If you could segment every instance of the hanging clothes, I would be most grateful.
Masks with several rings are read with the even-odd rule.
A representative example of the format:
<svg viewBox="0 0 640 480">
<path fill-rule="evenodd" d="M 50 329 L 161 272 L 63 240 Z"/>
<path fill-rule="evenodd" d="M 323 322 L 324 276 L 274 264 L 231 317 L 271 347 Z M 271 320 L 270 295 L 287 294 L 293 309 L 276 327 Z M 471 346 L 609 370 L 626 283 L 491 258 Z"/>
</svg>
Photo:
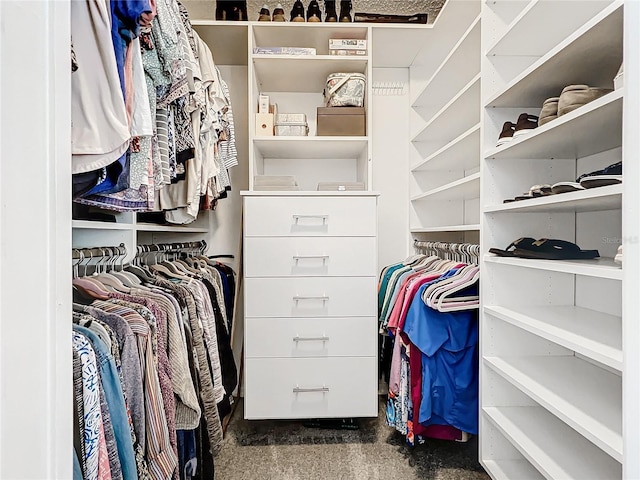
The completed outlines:
<svg viewBox="0 0 640 480">
<path fill-rule="evenodd" d="M 74 303 L 74 413 L 76 438 L 73 451 L 82 477 L 108 480 L 159 479 L 186 479 L 201 474 L 213 474 L 215 457 L 222 445 L 222 419 L 230 413 L 237 381 L 237 371 L 230 345 L 229 319 L 225 299 L 234 293 L 227 291 L 220 272 L 228 269 L 204 256 L 154 265 L 141 270 L 134 266 L 131 270 L 145 273 L 139 277 L 130 272 L 111 272 L 74 280 L 76 294 L 83 303 Z"/>
</svg>

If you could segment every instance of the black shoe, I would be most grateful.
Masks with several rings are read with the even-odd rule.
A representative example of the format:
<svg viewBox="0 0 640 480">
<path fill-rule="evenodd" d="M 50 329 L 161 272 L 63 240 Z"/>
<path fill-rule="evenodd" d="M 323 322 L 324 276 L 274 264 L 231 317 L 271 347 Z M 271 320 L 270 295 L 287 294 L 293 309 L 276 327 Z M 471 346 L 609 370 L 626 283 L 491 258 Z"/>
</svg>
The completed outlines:
<svg viewBox="0 0 640 480">
<path fill-rule="evenodd" d="M 341 0 L 341 4 L 339 20 L 341 22 L 352 22 L 351 13 L 352 6 L 352 2 L 349 0 Z"/>
<path fill-rule="evenodd" d="M 304 6 L 300 0 L 296 0 L 291 11 L 291 22 L 305 22 L 305 11 Z"/>
<path fill-rule="evenodd" d="M 320 7 L 317 0 L 311 0 L 308 7 L 307 12 L 307 22 L 322 22 L 321 17 L 322 15 Z"/>
<path fill-rule="evenodd" d="M 338 20 L 336 10 L 336 1 L 334 0 L 325 0 L 325 11 L 326 13 L 325 22 L 337 22 Z"/>
</svg>

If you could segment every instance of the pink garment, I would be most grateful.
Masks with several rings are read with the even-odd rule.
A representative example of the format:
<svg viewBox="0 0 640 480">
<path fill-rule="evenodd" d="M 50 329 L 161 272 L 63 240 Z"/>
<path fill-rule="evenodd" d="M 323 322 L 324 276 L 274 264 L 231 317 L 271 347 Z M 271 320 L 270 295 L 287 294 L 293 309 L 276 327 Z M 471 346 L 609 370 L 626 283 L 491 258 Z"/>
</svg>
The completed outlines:
<svg viewBox="0 0 640 480">
<path fill-rule="evenodd" d="M 124 67 L 125 98 L 125 105 L 129 127 L 131 128 L 133 115 L 134 103 L 134 92 L 135 90 L 133 74 L 133 58 L 132 49 L 135 42 L 130 42 L 125 52 Z"/>
<path fill-rule="evenodd" d="M 98 480 L 111 480 L 112 478 L 109 461 L 109 458 L 107 449 L 103 423 L 101 422 L 99 426 L 98 456 Z"/>
</svg>

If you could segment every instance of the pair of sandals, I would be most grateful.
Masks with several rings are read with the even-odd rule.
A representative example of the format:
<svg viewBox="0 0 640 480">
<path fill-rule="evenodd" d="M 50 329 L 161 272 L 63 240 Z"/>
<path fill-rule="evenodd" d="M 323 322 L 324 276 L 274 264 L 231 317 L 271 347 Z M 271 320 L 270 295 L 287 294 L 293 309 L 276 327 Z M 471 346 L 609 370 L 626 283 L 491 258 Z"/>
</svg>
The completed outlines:
<svg viewBox="0 0 640 480">
<path fill-rule="evenodd" d="M 511 243 L 507 248 L 503 250 L 495 248 L 491 248 L 489 252 L 502 257 L 512 257 L 532 259 L 565 260 L 594 259 L 599 257 L 599 250 L 582 250 L 578 245 L 564 240 L 550 239 L 545 238 L 537 240 L 530 237 L 522 237 Z"/>
</svg>

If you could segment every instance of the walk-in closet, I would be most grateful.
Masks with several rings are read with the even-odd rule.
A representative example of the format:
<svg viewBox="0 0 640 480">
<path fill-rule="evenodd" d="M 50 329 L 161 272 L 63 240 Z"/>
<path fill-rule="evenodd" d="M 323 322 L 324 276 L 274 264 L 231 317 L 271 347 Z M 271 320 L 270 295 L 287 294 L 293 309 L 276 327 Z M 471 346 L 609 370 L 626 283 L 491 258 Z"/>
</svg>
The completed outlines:
<svg viewBox="0 0 640 480">
<path fill-rule="evenodd" d="M 452 0 L 399 2 L 288 0 L 280 2 L 209 0 L 69 0 L 25 2 L 0 1 L 0 480 L 317 480 L 321 479 L 592 480 L 640 480 L 640 248 L 640 0 Z"/>
</svg>

